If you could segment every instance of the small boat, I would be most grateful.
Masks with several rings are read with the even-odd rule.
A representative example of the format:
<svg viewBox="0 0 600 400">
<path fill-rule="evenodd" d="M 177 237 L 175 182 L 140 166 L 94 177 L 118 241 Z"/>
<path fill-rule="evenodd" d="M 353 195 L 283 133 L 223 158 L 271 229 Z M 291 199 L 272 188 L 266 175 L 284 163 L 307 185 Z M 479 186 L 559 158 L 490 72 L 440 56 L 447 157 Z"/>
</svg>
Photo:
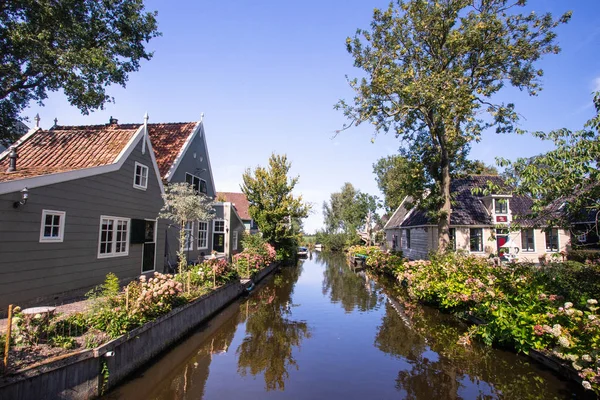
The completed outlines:
<svg viewBox="0 0 600 400">
<path fill-rule="evenodd" d="M 323 249 L 323 248 L 322 244 L 315 244 L 314 249 L 317 251 L 322 251 Z"/>
<path fill-rule="evenodd" d="M 299 247 L 297 253 L 298 256 L 301 257 L 307 257 L 308 255 L 308 249 L 305 247 Z"/>
</svg>

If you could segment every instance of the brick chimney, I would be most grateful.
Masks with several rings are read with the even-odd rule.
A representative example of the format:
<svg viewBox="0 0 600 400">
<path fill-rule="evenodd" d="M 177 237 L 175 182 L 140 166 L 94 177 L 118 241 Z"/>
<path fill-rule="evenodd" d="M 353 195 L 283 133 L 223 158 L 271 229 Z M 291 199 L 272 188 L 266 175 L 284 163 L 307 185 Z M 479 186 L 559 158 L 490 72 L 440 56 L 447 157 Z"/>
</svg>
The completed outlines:
<svg viewBox="0 0 600 400">
<path fill-rule="evenodd" d="M 118 125 L 118 119 L 114 118 L 111 116 L 109 120 L 109 125 Z"/>
</svg>

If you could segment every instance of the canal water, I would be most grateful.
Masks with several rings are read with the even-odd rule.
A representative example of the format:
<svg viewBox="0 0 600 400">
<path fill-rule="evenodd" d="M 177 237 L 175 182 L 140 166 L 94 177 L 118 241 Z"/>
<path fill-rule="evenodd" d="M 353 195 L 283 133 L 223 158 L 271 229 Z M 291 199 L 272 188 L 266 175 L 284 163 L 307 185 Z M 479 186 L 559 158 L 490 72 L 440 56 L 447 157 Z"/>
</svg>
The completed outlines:
<svg viewBox="0 0 600 400">
<path fill-rule="evenodd" d="M 392 282 L 376 282 L 363 272 L 355 272 L 346 263 L 343 255 L 313 253 L 310 259 L 300 261 L 296 267 L 287 267 L 265 281 L 248 297 L 232 304 L 178 345 L 105 397 L 109 399 L 443 399 L 552 399 L 577 398 L 582 395 L 579 386 L 564 381 L 523 356 L 474 344 L 469 346 L 456 343 L 466 328 L 452 317 L 424 307 L 416 307 L 402 301 Z"/>
</svg>

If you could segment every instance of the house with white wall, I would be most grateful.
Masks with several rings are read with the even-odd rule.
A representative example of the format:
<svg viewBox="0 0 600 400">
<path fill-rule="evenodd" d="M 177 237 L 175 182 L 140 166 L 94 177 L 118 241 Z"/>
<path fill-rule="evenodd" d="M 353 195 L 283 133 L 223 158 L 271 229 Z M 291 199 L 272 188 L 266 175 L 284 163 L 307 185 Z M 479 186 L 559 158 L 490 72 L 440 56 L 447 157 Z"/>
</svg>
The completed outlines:
<svg viewBox="0 0 600 400">
<path fill-rule="evenodd" d="M 539 262 L 540 258 L 547 257 L 564 252 L 570 244 L 570 235 L 568 229 L 544 226 L 543 222 L 525 218 L 530 214 L 533 200 L 524 196 L 513 195 L 500 176 L 473 175 L 463 178 L 455 179 L 451 182 L 450 249 L 463 251 L 480 256 L 498 255 L 503 256 L 508 245 L 512 248 L 511 253 L 516 253 L 516 260 L 521 261 Z M 427 259 L 429 252 L 438 250 L 438 226 L 428 217 L 427 212 L 416 207 L 407 207 L 412 201 L 407 197 L 384 226 L 387 248 L 401 250 L 409 259 Z M 488 188 L 491 182 L 492 187 L 501 188 L 498 193 L 484 194 L 484 189 Z"/>
</svg>

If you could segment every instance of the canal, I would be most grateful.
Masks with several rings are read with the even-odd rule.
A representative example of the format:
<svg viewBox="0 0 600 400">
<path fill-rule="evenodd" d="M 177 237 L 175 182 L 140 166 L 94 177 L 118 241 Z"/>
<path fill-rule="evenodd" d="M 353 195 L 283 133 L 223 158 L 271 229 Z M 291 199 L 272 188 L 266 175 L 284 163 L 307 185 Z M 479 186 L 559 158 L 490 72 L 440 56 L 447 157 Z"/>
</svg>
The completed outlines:
<svg viewBox="0 0 600 400">
<path fill-rule="evenodd" d="M 549 399 L 578 398 L 581 394 L 577 385 L 566 382 L 522 356 L 476 344 L 469 346 L 457 343 L 467 328 L 452 317 L 427 308 L 405 304 L 391 282 L 376 282 L 363 272 L 355 273 L 347 266 L 343 255 L 314 253 L 310 259 L 300 261 L 296 267 L 286 267 L 263 283 L 248 297 L 232 304 L 174 348 L 105 397 L 109 399 L 350 399 L 496 399 Z"/>
</svg>

